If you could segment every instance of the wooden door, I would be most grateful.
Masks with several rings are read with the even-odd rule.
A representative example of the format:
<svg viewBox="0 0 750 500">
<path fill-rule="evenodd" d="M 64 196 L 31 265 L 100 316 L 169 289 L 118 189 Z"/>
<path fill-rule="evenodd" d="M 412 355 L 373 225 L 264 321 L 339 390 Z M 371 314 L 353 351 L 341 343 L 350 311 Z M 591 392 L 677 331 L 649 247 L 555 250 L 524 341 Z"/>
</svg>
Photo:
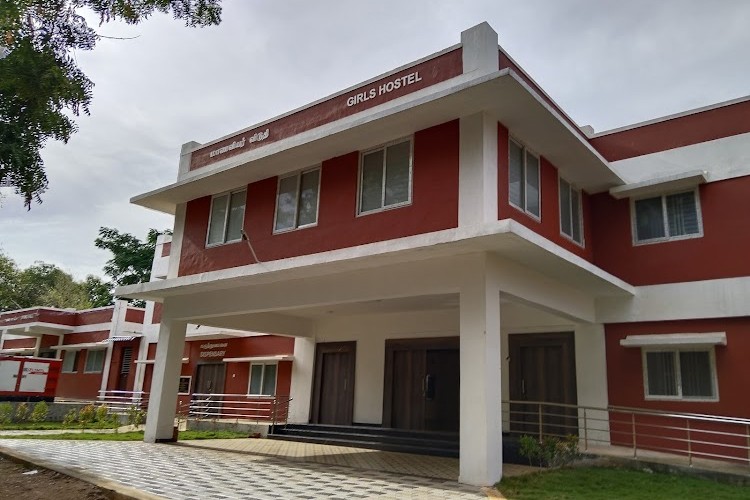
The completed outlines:
<svg viewBox="0 0 750 500">
<path fill-rule="evenodd" d="M 425 429 L 433 431 L 445 431 L 458 432 L 460 407 L 459 394 L 459 350 L 426 350 L 425 392 L 424 402 L 425 412 Z"/>
<path fill-rule="evenodd" d="M 540 430 L 546 435 L 564 436 L 570 434 L 577 434 L 577 409 L 543 404 L 546 403 L 577 404 L 577 391 L 575 367 L 574 334 L 570 333 L 516 334 L 509 335 L 510 363 L 510 398 L 515 401 L 529 401 L 529 403 L 516 403 L 511 405 L 511 430 L 521 433 L 538 435 Z"/>
<path fill-rule="evenodd" d="M 316 345 L 316 353 L 313 385 L 313 395 L 311 417 L 312 423 L 336 425 L 351 425 L 353 420 L 354 382 L 356 350 L 356 342 L 337 342 L 333 343 L 320 343 Z"/>
<path fill-rule="evenodd" d="M 385 377 L 383 413 L 383 425 L 387 427 L 414 430 L 459 431 L 459 354 L 457 337 L 443 338 L 386 340 Z"/>
<path fill-rule="evenodd" d="M 120 371 L 118 377 L 116 390 L 123 391 L 128 390 L 128 379 L 130 372 L 132 361 L 133 347 L 125 347 L 121 350 L 120 363 Z"/>
<path fill-rule="evenodd" d="M 225 367 L 225 363 L 213 363 L 209 364 L 201 364 L 197 366 L 196 381 L 193 392 L 200 394 L 222 394 L 224 391 Z"/>
</svg>

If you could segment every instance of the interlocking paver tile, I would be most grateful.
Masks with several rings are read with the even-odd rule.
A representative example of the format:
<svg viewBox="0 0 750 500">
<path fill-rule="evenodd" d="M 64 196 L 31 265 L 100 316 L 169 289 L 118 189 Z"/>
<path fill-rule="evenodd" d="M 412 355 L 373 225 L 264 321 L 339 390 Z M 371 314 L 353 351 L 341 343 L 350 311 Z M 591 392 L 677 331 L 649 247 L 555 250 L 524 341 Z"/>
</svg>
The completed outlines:
<svg viewBox="0 0 750 500">
<path fill-rule="evenodd" d="M 186 500 L 197 498 L 278 499 L 393 498 L 421 498 L 472 499 L 487 498 L 479 489 L 439 479 L 434 480 L 375 470 L 362 470 L 340 465 L 333 459 L 330 465 L 321 463 L 289 461 L 273 457 L 223 452 L 215 450 L 134 442 L 9 440 L 2 440 L 0 445 L 66 467 L 74 466 L 113 481 L 167 498 Z M 340 453 L 347 454 L 347 449 L 340 449 Z M 392 470 L 398 470 L 397 464 Z"/>
</svg>

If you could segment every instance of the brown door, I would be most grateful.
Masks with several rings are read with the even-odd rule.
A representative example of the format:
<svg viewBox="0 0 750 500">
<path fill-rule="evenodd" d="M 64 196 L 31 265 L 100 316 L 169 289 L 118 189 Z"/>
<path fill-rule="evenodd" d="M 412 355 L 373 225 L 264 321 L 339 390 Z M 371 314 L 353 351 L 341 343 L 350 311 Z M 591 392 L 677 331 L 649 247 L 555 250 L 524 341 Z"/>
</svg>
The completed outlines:
<svg viewBox="0 0 750 500">
<path fill-rule="evenodd" d="M 458 338 L 433 338 L 431 339 L 402 339 L 386 341 L 385 379 L 383 425 L 389 427 L 414 430 L 459 431 L 459 361 Z"/>
<path fill-rule="evenodd" d="M 123 391 L 128 390 L 128 379 L 130 372 L 132 361 L 133 347 L 125 347 L 121 350 L 120 365 L 120 372 L 117 381 L 117 386 L 116 390 Z"/>
<path fill-rule="evenodd" d="M 213 363 L 211 364 L 202 364 L 197 367 L 196 382 L 193 393 L 201 394 L 222 394 L 224 391 L 225 363 Z"/>
<path fill-rule="evenodd" d="M 516 334 L 509 335 L 510 365 L 510 391 L 511 401 L 529 401 L 529 403 L 515 403 L 511 405 L 511 430 L 515 432 L 538 435 L 541 426 L 541 432 L 546 435 L 564 436 L 577 433 L 577 409 L 562 406 L 546 405 L 542 403 L 577 404 L 575 365 L 574 333 Z"/>
<path fill-rule="evenodd" d="M 353 420 L 354 382 L 356 347 L 356 342 L 336 342 L 332 343 L 320 343 L 316 345 L 316 352 L 314 376 L 314 388 L 311 416 L 312 423 L 336 425 L 351 425 Z"/>
</svg>

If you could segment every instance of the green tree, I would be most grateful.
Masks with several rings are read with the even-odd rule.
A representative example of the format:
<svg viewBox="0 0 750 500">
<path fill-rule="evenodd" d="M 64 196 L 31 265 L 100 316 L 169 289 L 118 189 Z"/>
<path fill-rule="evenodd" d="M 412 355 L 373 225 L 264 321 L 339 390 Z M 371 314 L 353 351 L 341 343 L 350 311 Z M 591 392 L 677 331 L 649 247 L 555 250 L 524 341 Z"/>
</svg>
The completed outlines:
<svg viewBox="0 0 750 500">
<path fill-rule="evenodd" d="M 220 24 L 220 0 L 0 0 L 0 186 L 14 187 L 16 192 L 24 197 L 24 205 L 30 210 L 32 201 L 41 202 L 41 194 L 49 187 L 40 150 L 49 139 L 66 142 L 77 129 L 73 118 L 82 112 L 88 115 L 94 84 L 77 65 L 74 55 L 75 50 L 92 50 L 101 36 L 87 24 L 81 13 L 85 8 L 94 12 L 102 23 L 118 20 L 135 25 L 157 12 L 170 13 L 193 28 Z"/>
<path fill-rule="evenodd" d="M 102 307 L 113 304 L 112 284 L 104 281 L 99 277 L 92 275 L 88 275 L 83 283 L 88 295 L 92 307 Z"/>
<path fill-rule="evenodd" d="M 19 269 L 16 263 L 4 254 L 0 253 L 0 311 L 5 311 L 39 306 L 82 309 L 105 306 L 112 303 L 111 284 L 106 282 L 95 276 L 89 275 L 84 281 L 78 282 L 68 273 L 54 265 L 42 262 L 38 262 L 24 269 Z"/>
<path fill-rule="evenodd" d="M 153 229 L 149 229 L 145 242 L 128 233 L 121 233 L 115 228 L 100 227 L 99 236 L 95 241 L 95 246 L 101 249 L 108 250 L 112 253 L 112 258 L 108 260 L 103 269 L 105 274 L 110 278 L 115 285 L 119 286 L 135 284 L 149 281 L 157 238 L 162 232 Z M 141 307 L 146 304 L 142 301 L 132 301 L 134 305 Z M 171 231 L 162 231 L 167 234 Z"/>
</svg>

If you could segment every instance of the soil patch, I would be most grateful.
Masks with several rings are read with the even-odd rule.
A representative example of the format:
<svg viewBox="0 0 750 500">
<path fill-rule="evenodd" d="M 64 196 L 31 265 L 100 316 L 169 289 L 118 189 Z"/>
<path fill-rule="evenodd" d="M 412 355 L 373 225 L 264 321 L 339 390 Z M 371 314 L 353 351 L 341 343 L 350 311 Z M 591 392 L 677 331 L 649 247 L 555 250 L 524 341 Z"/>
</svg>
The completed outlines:
<svg viewBox="0 0 750 500">
<path fill-rule="evenodd" d="M 60 500 L 106 500 L 112 498 L 109 493 L 95 486 L 80 480 L 42 468 L 30 468 L 20 465 L 0 456 L 0 477 L 2 481 L 0 488 L 0 499 L 47 500 L 51 499 Z M 33 474 L 23 474 L 34 470 L 38 471 Z"/>
</svg>

